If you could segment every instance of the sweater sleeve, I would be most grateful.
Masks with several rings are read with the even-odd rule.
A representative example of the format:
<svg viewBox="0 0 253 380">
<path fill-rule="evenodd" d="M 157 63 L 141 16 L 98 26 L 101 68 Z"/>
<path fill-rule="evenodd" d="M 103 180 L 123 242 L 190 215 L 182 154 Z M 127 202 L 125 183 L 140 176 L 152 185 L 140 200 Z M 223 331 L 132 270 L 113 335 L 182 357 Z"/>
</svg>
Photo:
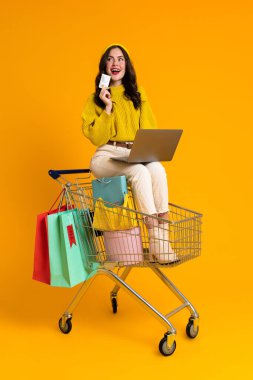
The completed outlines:
<svg viewBox="0 0 253 380">
<path fill-rule="evenodd" d="M 81 116 L 82 120 L 82 129 L 83 133 L 94 145 L 99 146 L 107 143 L 110 139 L 112 135 L 113 125 L 113 114 L 108 114 L 101 108 L 96 105 L 94 101 L 94 94 L 92 94 L 87 100 L 85 105 Z"/>
<path fill-rule="evenodd" d="M 157 123 L 155 117 L 153 113 L 149 102 L 145 91 L 143 87 L 141 87 L 140 86 L 139 91 L 141 95 L 141 99 L 140 118 L 140 128 L 143 129 L 156 129 L 157 127 Z"/>
</svg>

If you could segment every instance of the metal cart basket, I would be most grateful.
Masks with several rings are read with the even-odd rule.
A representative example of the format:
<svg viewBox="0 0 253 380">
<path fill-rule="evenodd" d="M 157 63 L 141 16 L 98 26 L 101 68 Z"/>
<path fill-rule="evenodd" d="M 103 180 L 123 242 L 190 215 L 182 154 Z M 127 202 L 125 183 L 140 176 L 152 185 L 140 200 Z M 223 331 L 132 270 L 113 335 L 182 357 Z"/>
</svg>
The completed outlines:
<svg viewBox="0 0 253 380">
<path fill-rule="evenodd" d="M 110 296 L 113 313 L 117 313 L 117 295 L 120 287 L 132 296 L 165 327 L 166 331 L 159 344 L 159 351 L 165 356 L 170 356 L 176 349 L 176 330 L 168 318 L 185 308 L 189 309 L 190 315 L 186 328 L 186 333 L 189 338 L 195 338 L 199 331 L 199 315 L 190 302 L 165 275 L 161 269 L 170 268 L 180 265 L 199 256 L 201 252 L 201 214 L 169 203 L 169 220 L 145 214 L 137 210 L 129 188 L 128 204 L 122 206 L 105 202 L 92 196 L 92 181 L 90 169 L 76 169 L 74 170 L 50 170 L 49 175 L 60 183 L 64 191 L 67 203 L 71 207 L 78 210 L 76 224 L 76 228 L 80 240 L 86 238 L 85 247 L 82 253 L 87 263 L 87 268 L 90 274 L 87 280 L 83 282 L 78 291 L 59 321 L 59 329 L 66 334 L 72 330 L 72 317 L 74 311 L 97 275 L 105 275 L 113 280 L 115 284 Z M 138 293 L 126 283 L 127 276 L 134 267 L 147 267 L 152 270 L 180 301 L 181 305 L 164 316 L 157 310 Z M 144 220 L 148 217 L 153 230 L 153 236 L 147 229 Z M 78 178 L 69 181 L 69 175 L 78 174 Z M 120 277 L 115 269 L 124 268 Z M 87 241 L 89 249 L 87 251 Z"/>
</svg>

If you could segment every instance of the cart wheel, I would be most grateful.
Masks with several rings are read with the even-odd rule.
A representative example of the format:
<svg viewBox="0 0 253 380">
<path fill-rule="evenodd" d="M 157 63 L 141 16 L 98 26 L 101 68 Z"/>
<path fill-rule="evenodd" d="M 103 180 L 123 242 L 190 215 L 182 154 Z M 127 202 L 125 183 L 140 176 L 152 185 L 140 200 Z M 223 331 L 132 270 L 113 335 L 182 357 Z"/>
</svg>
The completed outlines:
<svg viewBox="0 0 253 380">
<path fill-rule="evenodd" d="M 160 341 L 159 346 L 159 350 L 161 354 L 165 356 L 169 356 L 173 354 L 176 348 L 176 342 L 175 340 L 170 348 L 168 348 L 167 343 L 167 338 L 166 336 Z"/>
<path fill-rule="evenodd" d="M 71 318 L 67 319 L 65 325 L 66 326 L 63 326 L 63 322 L 62 317 L 59 321 L 59 329 L 60 329 L 62 333 L 67 334 L 71 331 L 72 327 L 72 325 Z"/>
<path fill-rule="evenodd" d="M 199 331 L 199 327 L 198 325 L 195 329 L 194 324 L 194 320 L 192 319 L 190 319 L 186 327 L 186 333 L 189 338 L 193 339 L 197 337 Z"/>
<path fill-rule="evenodd" d="M 112 306 L 113 312 L 115 315 L 117 312 L 117 299 L 113 297 L 111 301 L 112 302 Z"/>
</svg>

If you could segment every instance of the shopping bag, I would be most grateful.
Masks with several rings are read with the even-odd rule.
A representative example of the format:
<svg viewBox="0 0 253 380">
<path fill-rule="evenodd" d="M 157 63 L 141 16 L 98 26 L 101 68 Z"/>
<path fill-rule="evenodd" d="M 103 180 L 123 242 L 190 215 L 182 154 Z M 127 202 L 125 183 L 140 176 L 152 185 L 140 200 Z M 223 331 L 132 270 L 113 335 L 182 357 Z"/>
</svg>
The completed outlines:
<svg viewBox="0 0 253 380">
<path fill-rule="evenodd" d="M 96 179 L 92 181 L 92 191 L 94 199 L 102 198 L 106 202 L 119 205 L 123 205 L 126 193 L 128 193 L 126 177 L 124 176 L 116 176 L 112 177 L 107 177 Z M 106 204 L 107 207 L 115 207 L 112 205 Z"/>
<path fill-rule="evenodd" d="M 76 228 L 79 235 L 80 243 L 82 251 L 84 254 L 85 264 L 94 269 L 98 266 L 91 265 L 91 263 L 96 261 L 97 248 L 96 245 L 96 236 L 95 232 L 92 227 L 92 217 L 91 213 L 89 209 L 81 209 L 79 210 L 75 210 L 73 213 Z"/>
<path fill-rule="evenodd" d="M 143 249 L 142 245 L 141 232 L 139 227 L 135 227 L 126 231 L 104 231 L 104 242 L 106 254 L 106 261 L 121 262 L 124 266 L 136 264 L 143 261 Z"/>
<path fill-rule="evenodd" d="M 60 208 L 56 209 L 42 213 L 37 216 L 36 231 L 35 239 L 34 260 L 33 274 L 32 279 L 48 284 L 50 284 L 50 274 L 49 257 L 48 242 L 47 219 L 47 215 L 56 213 L 60 211 L 66 211 L 67 207 L 66 204 Z"/>
<path fill-rule="evenodd" d="M 124 230 L 132 228 L 138 226 L 138 222 L 136 217 L 136 213 L 133 209 L 133 203 L 131 198 L 126 193 L 123 205 L 121 207 L 117 207 L 109 208 L 105 206 L 104 201 L 100 198 L 96 201 L 94 213 L 93 228 L 96 229 L 106 231 Z"/>
<path fill-rule="evenodd" d="M 72 287 L 84 281 L 88 278 L 90 271 L 88 270 L 87 261 L 81 248 L 80 239 L 76 229 L 74 216 L 78 210 L 69 210 L 60 213 L 48 215 L 48 238 L 49 250 L 50 272 L 50 286 L 68 287 Z"/>
</svg>

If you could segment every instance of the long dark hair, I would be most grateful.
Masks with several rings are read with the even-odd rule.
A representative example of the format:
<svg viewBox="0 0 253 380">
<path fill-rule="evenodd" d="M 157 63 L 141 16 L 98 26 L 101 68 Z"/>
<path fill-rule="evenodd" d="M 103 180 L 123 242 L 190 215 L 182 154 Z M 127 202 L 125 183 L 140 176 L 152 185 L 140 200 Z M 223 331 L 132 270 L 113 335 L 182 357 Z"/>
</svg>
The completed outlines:
<svg viewBox="0 0 253 380">
<path fill-rule="evenodd" d="M 141 102 L 141 96 L 137 88 L 137 80 L 135 70 L 127 52 L 122 46 L 118 45 L 112 45 L 105 51 L 100 60 L 99 67 L 99 72 L 95 80 L 95 95 L 94 100 L 96 104 L 102 108 L 105 108 L 105 104 L 99 97 L 101 89 L 98 87 L 102 74 L 106 74 L 106 65 L 107 59 L 112 48 L 119 48 L 122 52 L 125 59 L 126 65 L 126 69 L 125 74 L 122 80 L 122 85 L 123 83 L 125 89 L 124 94 L 126 97 L 132 101 L 135 108 L 136 109 L 140 108 Z"/>
</svg>

